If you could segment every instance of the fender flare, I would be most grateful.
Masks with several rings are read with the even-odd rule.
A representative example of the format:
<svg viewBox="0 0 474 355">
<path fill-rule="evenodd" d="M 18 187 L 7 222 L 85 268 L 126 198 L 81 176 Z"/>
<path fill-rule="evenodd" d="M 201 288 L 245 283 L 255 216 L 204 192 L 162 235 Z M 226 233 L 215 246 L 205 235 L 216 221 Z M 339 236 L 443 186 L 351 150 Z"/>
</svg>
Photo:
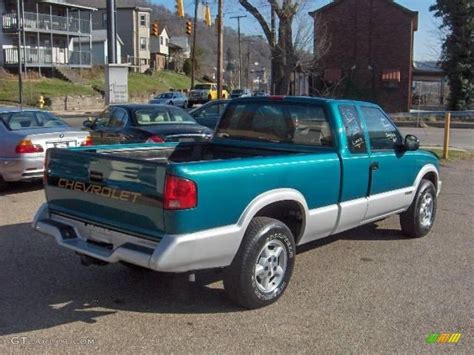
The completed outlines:
<svg viewBox="0 0 474 355">
<path fill-rule="evenodd" d="M 241 215 L 237 223 L 240 229 L 243 231 L 242 238 L 251 221 L 260 210 L 269 205 L 276 202 L 287 201 L 293 201 L 299 204 L 304 212 L 303 217 L 303 224 L 301 233 L 304 233 L 306 226 L 306 222 L 308 218 L 309 209 L 305 197 L 298 190 L 287 188 L 281 188 L 268 191 L 259 195 L 252 200 Z"/>
<path fill-rule="evenodd" d="M 417 191 L 422 179 L 426 174 L 431 173 L 435 173 L 436 177 L 436 180 L 435 187 L 437 191 L 438 189 L 437 183 L 439 182 L 439 172 L 435 165 L 431 164 L 425 164 L 418 173 L 414 183 L 413 186 L 415 189 L 415 191 Z"/>
</svg>

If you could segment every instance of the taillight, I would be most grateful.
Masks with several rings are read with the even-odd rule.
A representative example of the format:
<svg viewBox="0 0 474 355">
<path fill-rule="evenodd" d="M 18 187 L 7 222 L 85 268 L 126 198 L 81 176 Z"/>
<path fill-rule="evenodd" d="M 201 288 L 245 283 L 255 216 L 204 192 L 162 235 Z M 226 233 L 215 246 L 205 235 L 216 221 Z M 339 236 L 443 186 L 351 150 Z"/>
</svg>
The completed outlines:
<svg viewBox="0 0 474 355">
<path fill-rule="evenodd" d="M 93 145 L 93 141 L 91 136 L 87 136 L 85 139 L 85 141 L 80 145 L 83 146 L 91 146 Z"/>
<path fill-rule="evenodd" d="M 15 151 L 19 154 L 39 153 L 44 151 L 41 145 L 37 144 L 33 144 L 31 140 L 21 140 L 17 145 Z"/>
<path fill-rule="evenodd" d="M 163 138 L 159 136 L 155 135 L 150 137 L 146 140 L 146 143 L 160 143 L 164 142 Z"/>
<path fill-rule="evenodd" d="M 197 203 L 197 189 L 196 185 L 193 181 L 170 175 L 167 175 L 165 181 L 164 193 L 163 208 L 170 210 L 175 210 L 188 209 L 196 207 Z"/>
</svg>

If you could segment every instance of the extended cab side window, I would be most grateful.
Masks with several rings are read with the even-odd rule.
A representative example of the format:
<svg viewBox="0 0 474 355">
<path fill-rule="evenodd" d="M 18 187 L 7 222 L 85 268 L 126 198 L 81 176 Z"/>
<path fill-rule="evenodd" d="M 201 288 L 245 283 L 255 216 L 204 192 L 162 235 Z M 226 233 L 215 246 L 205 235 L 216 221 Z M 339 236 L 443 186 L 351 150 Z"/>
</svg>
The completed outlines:
<svg viewBox="0 0 474 355">
<path fill-rule="evenodd" d="M 372 107 L 361 107 L 364 116 L 370 140 L 371 150 L 391 150 L 396 149 L 401 143 L 402 139 L 396 127 L 380 109 Z"/>
<path fill-rule="evenodd" d="M 366 153 L 367 149 L 363 130 L 361 124 L 360 119 L 355 106 L 351 105 L 340 105 L 339 109 L 344 125 L 348 143 L 348 148 L 351 153 Z"/>
</svg>

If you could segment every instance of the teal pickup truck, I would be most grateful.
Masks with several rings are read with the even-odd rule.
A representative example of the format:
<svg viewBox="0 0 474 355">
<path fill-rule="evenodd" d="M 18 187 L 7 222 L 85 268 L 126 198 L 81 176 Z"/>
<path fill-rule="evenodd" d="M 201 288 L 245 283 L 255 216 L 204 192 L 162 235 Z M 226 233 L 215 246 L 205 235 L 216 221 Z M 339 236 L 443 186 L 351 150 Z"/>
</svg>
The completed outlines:
<svg viewBox="0 0 474 355">
<path fill-rule="evenodd" d="M 245 308 L 258 308 L 277 301 L 287 286 L 294 268 L 296 246 L 399 213 L 402 231 L 409 237 L 422 237 L 431 230 L 435 218 L 437 197 L 440 192 L 439 161 L 434 154 L 419 149 L 419 140 L 411 134 L 403 138 L 389 117 L 376 105 L 364 102 L 296 97 L 257 97 L 232 100 L 227 106 L 211 141 L 151 144 L 96 146 L 70 149 L 50 149 L 47 153 L 45 176 L 46 203 L 39 210 L 32 225 L 36 230 L 54 237 L 59 244 L 78 253 L 84 263 L 106 264 L 118 262 L 164 272 L 191 272 L 213 268 L 223 268 L 224 287 L 230 298 Z"/>
</svg>

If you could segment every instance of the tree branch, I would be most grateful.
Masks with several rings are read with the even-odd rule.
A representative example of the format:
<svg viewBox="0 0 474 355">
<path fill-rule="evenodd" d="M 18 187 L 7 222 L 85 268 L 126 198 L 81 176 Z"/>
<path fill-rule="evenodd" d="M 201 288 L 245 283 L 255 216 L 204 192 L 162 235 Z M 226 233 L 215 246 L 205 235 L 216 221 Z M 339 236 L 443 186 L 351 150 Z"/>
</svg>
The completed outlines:
<svg viewBox="0 0 474 355">
<path fill-rule="evenodd" d="M 239 3 L 259 22 L 270 46 L 271 47 L 273 47 L 275 42 L 274 34 L 272 32 L 268 24 L 263 16 L 255 6 L 251 4 L 248 0 L 239 0 Z M 272 3 L 273 1 L 276 5 L 276 0 L 271 0 Z"/>
</svg>

